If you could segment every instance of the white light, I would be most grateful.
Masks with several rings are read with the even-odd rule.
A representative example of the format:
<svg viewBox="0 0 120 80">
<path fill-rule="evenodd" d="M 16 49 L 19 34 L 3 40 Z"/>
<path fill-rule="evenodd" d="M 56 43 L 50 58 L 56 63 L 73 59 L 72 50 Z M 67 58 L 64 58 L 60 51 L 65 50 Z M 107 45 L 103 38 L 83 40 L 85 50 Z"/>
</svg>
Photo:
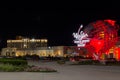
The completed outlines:
<svg viewBox="0 0 120 80">
<path fill-rule="evenodd" d="M 83 28 L 83 25 L 81 25 L 80 28 Z"/>
<path fill-rule="evenodd" d="M 84 25 L 81 25 L 77 33 L 73 33 L 74 39 L 75 37 L 74 43 L 76 43 L 78 47 L 84 47 L 88 41 L 89 42 L 90 42 L 90 38 L 88 38 L 88 34 L 86 33 L 83 32 L 85 31 L 80 31 L 83 26 Z"/>
<path fill-rule="evenodd" d="M 33 41 L 35 41 L 34 37 L 32 40 Z"/>
<path fill-rule="evenodd" d="M 47 47 L 50 49 L 52 47 Z"/>
<path fill-rule="evenodd" d="M 24 48 L 25 47 L 28 45 L 24 44 Z"/>
</svg>

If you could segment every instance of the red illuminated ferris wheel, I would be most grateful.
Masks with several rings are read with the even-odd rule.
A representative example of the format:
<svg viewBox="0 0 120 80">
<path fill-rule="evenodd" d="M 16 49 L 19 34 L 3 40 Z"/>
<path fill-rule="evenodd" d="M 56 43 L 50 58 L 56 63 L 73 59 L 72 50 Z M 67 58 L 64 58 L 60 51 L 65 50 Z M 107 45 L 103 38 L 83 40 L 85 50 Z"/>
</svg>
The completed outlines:
<svg viewBox="0 0 120 80">
<path fill-rule="evenodd" d="M 100 20 L 93 22 L 84 27 L 82 31 L 81 28 L 82 30 L 82 26 L 80 27 L 77 33 L 73 33 L 74 39 L 75 37 L 74 43 L 77 43 L 78 45 L 78 47 L 83 47 L 87 48 L 88 51 L 92 53 L 98 53 L 96 54 L 100 55 L 100 53 L 104 53 L 108 51 L 111 47 L 113 47 L 118 40 L 118 30 L 119 26 L 115 23 L 117 22 L 113 20 Z"/>
</svg>

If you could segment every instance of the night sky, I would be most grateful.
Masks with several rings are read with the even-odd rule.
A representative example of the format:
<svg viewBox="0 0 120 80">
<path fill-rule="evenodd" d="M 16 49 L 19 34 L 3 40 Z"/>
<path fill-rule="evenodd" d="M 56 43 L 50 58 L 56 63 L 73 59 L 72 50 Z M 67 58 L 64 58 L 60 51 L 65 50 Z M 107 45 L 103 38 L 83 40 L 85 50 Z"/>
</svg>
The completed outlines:
<svg viewBox="0 0 120 80">
<path fill-rule="evenodd" d="M 48 44 L 49 46 L 64 45 L 77 45 L 73 43 L 73 38 L 72 33 L 77 31 L 81 23 L 82 24 L 85 26 L 92 22 L 97 21 L 95 20 L 111 19 L 116 20 L 119 25 L 120 23 L 120 15 L 119 8 L 112 8 L 106 7 L 108 8 L 1 8 L 0 11 L 0 47 L 6 47 L 6 40 L 9 39 L 15 39 L 16 36 L 19 35 L 31 38 L 47 38 L 48 40 Z"/>
</svg>

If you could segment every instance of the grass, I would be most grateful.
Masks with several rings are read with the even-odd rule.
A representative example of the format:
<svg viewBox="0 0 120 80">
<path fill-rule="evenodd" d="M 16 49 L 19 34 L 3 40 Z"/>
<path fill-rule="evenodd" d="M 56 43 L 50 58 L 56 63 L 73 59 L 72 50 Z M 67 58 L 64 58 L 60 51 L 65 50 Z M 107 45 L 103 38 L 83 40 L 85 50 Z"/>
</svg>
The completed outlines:
<svg viewBox="0 0 120 80">
<path fill-rule="evenodd" d="M 50 68 L 37 66 L 27 66 L 29 65 L 25 66 L 21 66 L 23 65 L 17 66 L 9 64 L 0 64 L 0 71 L 3 72 L 56 72 L 58 71 Z"/>
<path fill-rule="evenodd" d="M 0 71 L 3 72 L 17 72 L 24 71 L 25 66 L 14 66 L 10 64 L 0 64 Z"/>
</svg>

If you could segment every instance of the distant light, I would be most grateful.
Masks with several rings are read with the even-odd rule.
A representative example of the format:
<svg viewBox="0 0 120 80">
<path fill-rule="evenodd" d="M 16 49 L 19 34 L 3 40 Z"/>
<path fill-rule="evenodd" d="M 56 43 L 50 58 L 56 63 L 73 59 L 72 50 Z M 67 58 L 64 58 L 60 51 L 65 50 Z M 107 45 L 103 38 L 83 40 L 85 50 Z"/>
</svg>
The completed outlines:
<svg viewBox="0 0 120 80">
<path fill-rule="evenodd" d="M 50 49 L 52 47 L 47 47 Z"/>
<path fill-rule="evenodd" d="M 34 37 L 32 40 L 33 41 L 35 41 Z"/>
<path fill-rule="evenodd" d="M 25 47 L 28 45 L 24 44 L 24 48 Z"/>
</svg>

